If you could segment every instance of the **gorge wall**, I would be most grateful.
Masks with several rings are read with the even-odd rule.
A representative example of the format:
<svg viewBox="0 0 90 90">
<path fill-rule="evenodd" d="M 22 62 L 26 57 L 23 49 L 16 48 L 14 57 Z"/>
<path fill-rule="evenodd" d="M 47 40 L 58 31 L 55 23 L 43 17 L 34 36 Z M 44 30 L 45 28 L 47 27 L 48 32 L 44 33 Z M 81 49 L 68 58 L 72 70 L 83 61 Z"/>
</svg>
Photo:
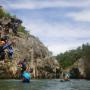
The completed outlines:
<svg viewBox="0 0 90 90">
<path fill-rule="evenodd" d="M 22 22 L 19 18 L 18 20 L 17 18 L 7 14 L 2 8 L 1 6 L 0 9 L 0 33 L 1 37 L 5 35 L 8 35 L 9 39 L 10 40 L 15 39 L 16 41 L 15 45 L 13 45 L 14 51 L 14 56 L 12 62 L 10 62 L 10 61 L 7 57 L 6 55 L 6 63 L 3 63 L 2 65 L 2 60 L 0 60 L 0 76 L 1 80 L 3 78 L 18 78 L 17 69 L 17 63 L 22 60 L 25 59 L 27 59 L 27 65 L 28 67 L 32 67 L 33 69 L 32 77 L 37 78 L 52 78 L 56 77 L 56 69 L 60 70 L 59 69 L 59 65 L 57 61 L 52 55 L 50 51 L 49 51 L 47 47 L 45 47 L 43 43 L 36 37 L 30 34 L 26 31 L 22 32 L 20 31 L 20 27 L 22 27 Z"/>
</svg>

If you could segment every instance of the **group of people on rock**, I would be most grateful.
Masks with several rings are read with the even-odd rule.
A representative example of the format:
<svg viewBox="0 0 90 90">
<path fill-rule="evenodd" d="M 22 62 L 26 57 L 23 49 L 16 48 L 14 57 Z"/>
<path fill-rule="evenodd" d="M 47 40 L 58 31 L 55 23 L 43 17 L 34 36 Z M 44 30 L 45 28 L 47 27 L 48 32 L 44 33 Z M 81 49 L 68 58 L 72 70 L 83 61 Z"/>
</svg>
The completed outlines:
<svg viewBox="0 0 90 90">
<path fill-rule="evenodd" d="M 0 37 L 0 61 L 1 61 L 5 62 L 6 60 L 6 55 L 8 56 L 8 60 L 9 58 L 11 62 L 12 61 L 14 52 L 14 51 L 12 46 L 15 42 L 14 38 L 11 42 L 9 39 L 9 36 L 4 34 L 4 35 Z"/>
</svg>

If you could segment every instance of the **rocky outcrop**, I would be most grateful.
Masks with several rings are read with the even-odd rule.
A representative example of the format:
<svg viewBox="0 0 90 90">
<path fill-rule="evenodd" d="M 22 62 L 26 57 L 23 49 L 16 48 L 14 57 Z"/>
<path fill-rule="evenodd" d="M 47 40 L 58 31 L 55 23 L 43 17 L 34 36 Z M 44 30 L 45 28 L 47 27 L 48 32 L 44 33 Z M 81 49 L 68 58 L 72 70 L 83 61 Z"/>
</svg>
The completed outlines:
<svg viewBox="0 0 90 90">
<path fill-rule="evenodd" d="M 8 35 L 10 40 L 12 40 L 13 37 L 16 41 L 16 44 L 13 46 L 14 50 L 14 55 L 13 62 L 9 62 L 8 64 L 8 62 L 3 64 L 0 64 L 0 78 L 18 78 L 18 76 L 16 72 L 17 72 L 17 63 L 21 60 L 22 60 L 26 58 L 27 60 L 27 65 L 28 67 L 32 67 L 33 69 L 32 77 L 33 76 L 35 78 L 51 78 L 55 77 L 56 74 L 56 70 L 59 69 L 59 65 L 57 61 L 51 54 L 47 48 L 48 47 L 45 47 L 41 41 L 37 38 L 35 36 L 31 35 L 28 33 L 19 32 L 18 30 L 20 25 L 21 25 L 22 21 L 18 19 L 13 17 L 9 17 L 3 16 L 4 17 L 0 18 L 0 26 L 1 38 L 4 35 Z M 7 60 L 5 61 L 8 61 L 8 59 L 6 58 Z"/>
<path fill-rule="evenodd" d="M 77 62 L 73 63 L 75 64 L 73 65 L 70 67 L 69 67 L 65 70 L 63 71 L 65 72 L 69 72 L 71 76 L 70 78 L 77 79 L 90 79 L 90 60 L 88 60 L 88 59 L 84 57 L 85 58 L 80 58 Z"/>
<path fill-rule="evenodd" d="M 6 62 L 8 63 L 1 63 L 0 61 L 0 79 L 6 79 L 10 78 L 8 79 L 13 78 L 17 78 L 16 72 L 17 70 L 16 64 L 14 63 Z"/>
<path fill-rule="evenodd" d="M 20 37 L 16 37 L 17 41 L 15 48 L 15 55 L 14 57 L 17 62 L 19 61 L 17 60 L 24 60 L 22 59 L 27 58 L 30 65 L 30 68 L 31 66 L 34 70 L 33 71 L 32 77 L 39 78 L 50 78 L 55 77 L 56 71 L 56 69 L 59 69 L 59 65 L 57 61 L 51 54 L 51 52 L 49 52 L 47 48 L 42 44 L 44 43 L 41 43 L 39 39 L 31 35 L 28 36 L 28 37 L 24 35 L 21 35 L 19 32 Z"/>
<path fill-rule="evenodd" d="M 81 58 L 83 59 L 80 59 L 78 63 L 78 67 L 82 77 L 86 79 L 90 79 L 90 60 L 89 60 L 85 58 Z"/>
<path fill-rule="evenodd" d="M 16 71 L 18 71 L 14 68 L 17 68 L 16 62 L 17 63 L 22 60 L 26 58 L 27 60 L 28 65 L 33 68 L 33 70 L 32 77 L 37 78 L 55 78 L 56 76 L 56 69 L 59 69 L 59 65 L 57 61 L 51 54 L 45 46 L 35 37 L 31 35 L 29 35 L 28 39 L 27 36 L 23 35 L 21 34 L 23 33 L 19 33 L 20 37 L 14 36 L 14 37 L 16 40 L 16 45 L 14 47 L 14 52 L 13 65 L 15 65 L 11 67 L 10 65 L 12 65 L 12 63 L 9 65 L 10 71 L 15 74 L 9 74 L 8 76 L 12 78 L 16 77 L 18 78 L 16 74 Z M 9 70 L 8 73 L 10 73 Z M 4 73 L 5 75 L 7 74 L 5 73 Z M 9 76 L 10 75 L 12 76 Z"/>
</svg>

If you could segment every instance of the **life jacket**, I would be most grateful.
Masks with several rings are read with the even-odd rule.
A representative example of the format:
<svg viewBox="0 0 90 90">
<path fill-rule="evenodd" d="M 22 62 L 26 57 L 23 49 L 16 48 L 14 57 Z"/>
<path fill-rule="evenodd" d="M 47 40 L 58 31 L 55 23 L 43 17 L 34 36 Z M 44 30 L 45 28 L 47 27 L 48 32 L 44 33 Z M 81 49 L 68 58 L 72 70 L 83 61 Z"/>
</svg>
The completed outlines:
<svg viewBox="0 0 90 90">
<path fill-rule="evenodd" d="M 30 80 L 31 77 L 29 72 L 25 71 L 24 71 L 22 75 L 23 77 L 24 78 L 28 80 Z"/>
</svg>

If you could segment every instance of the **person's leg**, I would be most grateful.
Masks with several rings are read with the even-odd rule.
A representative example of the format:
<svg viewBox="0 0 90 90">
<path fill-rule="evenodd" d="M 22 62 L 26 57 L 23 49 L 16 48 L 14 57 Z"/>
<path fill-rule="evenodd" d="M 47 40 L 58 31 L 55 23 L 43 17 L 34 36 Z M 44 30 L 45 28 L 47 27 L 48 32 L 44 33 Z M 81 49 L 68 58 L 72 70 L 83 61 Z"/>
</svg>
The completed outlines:
<svg viewBox="0 0 90 90">
<path fill-rule="evenodd" d="M 9 53 L 8 51 L 8 57 L 12 63 L 13 56 L 13 53 Z"/>
<path fill-rule="evenodd" d="M 13 57 L 13 53 L 10 53 L 10 59 L 12 63 Z"/>
<path fill-rule="evenodd" d="M 5 62 L 5 52 L 1 52 L 1 59 L 3 62 L 4 64 Z"/>
</svg>

